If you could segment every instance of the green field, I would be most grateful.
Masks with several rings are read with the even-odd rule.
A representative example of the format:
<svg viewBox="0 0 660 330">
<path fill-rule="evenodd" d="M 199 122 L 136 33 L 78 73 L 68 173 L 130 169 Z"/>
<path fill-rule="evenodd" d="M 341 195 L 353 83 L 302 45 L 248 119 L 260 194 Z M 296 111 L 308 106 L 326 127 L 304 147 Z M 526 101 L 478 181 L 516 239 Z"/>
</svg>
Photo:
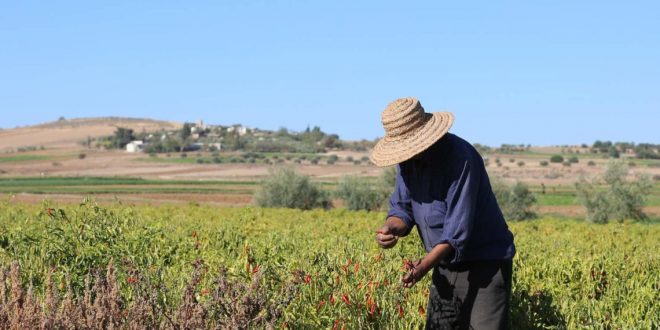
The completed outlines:
<svg viewBox="0 0 660 330">
<path fill-rule="evenodd" d="M 51 156 L 46 155 L 28 154 L 22 154 L 24 155 L 6 156 L 0 157 L 0 164 L 5 163 L 25 162 L 28 161 L 35 161 L 50 160 L 54 158 Z"/>
<path fill-rule="evenodd" d="M 116 286 L 117 293 L 107 302 L 108 312 L 102 314 L 106 321 L 121 324 L 159 325 L 166 328 L 184 324 L 211 327 L 229 322 L 223 308 L 242 315 L 246 313 L 255 318 L 250 328 L 263 328 L 272 320 L 274 328 L 331 328 L 335 325 L 349 329 L 413 329 L 422 327 L 428 294 L 429 276 L 410 290 L 404 290 L 398 282 L 402 272 L 402 260 L 420 258 L 423 253 L 416 233 L 402 240 L 396 248 L 383 251 L 376 246 L 372 234 L 384 217 L 384 213 L 352 212 L 344 210 L 312 211 L 248 208 L 215 208 L 204 206 L 112 206 L 105 208 L 88 201 L 76 206 L 2 204 L 0 208 L 0 265 L 6 267 L 15 260 L 20 264 L 23 289 L 32 283 L 35 299 L 41 300 L 48 285 L 47 274 L 52 271 L 53 295 L 62 294 L 70 287 L 71 295 L 82 297 L 87 276 L 101 272 L 90 279 L 90 283 L 110 283 L 108 289 L 101 285 L 87 288 L 91 305 L 92 297 L 103 297 Z M 544 219 L 510 223 L 517 246 L 511 316 L 513 329 L 569 328 L 604 329 L 657 328 L 660 324 L 659 290 L 660 266 L 657 243 L 660 239 L 660 225 L 632 223 L 597 225 L 571 220 Z M 7 315 L 41 315 L 39 310 L 18 311 L 8 303 L 0 306 L 0 320 Z M 0 301 L 11 301 L 10 280 L 5 277 L 0 283 L 5 285 Z M 140 318 L 149 305 L 153 301 L 153 318 Z M 184 310 L 195 310 L 194 319 L 186 323 Z M 107 263 L 114 264 L 114 270 L 103 276 Z"/>
</svg>

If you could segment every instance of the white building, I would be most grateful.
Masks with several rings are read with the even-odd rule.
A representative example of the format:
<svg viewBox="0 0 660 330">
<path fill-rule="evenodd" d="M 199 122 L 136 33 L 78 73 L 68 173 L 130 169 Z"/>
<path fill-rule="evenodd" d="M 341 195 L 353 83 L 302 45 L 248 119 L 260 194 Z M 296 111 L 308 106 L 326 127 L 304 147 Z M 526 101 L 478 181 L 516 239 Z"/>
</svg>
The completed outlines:
<svg viewBox="0 0 660 330">
<path fill-rule="evenodd" d="M 143 141 L 139 140 L 135 140 L 137 141 L 132 141 L 126 145 L 126 151 L 129 152 L 140 152 L 144 150 L 144 145 Z"/>
</svg>

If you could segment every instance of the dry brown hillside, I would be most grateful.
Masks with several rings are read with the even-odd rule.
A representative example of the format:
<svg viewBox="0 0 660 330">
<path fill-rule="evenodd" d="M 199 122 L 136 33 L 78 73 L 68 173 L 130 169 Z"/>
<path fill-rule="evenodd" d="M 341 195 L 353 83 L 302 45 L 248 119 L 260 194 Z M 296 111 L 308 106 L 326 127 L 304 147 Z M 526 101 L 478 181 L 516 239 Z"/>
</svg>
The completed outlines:
<svg viewBox="0 0 660 330">
<path fill-rule="evenodd" d="M 99 137 L 112 135 L 117 127 L 122 127 L 131 128 L 137 132 L 144 131 L 157 131 L 163 129 L 177 129 L 181 127 L 179 123 L 149 119 L 133 118 L 109 117 L 102 117 L 100 118 L 84 118 L 61 120 L 30 126 L 11 129 L 0 130 L 0 150 L 13 149 L 23 147 L 34 146 L 38 147 L 43 146 L 49 149 L 72 148 L 80 145 L 80 142 L 85 140 L 89 137 Z"/>
</svg>

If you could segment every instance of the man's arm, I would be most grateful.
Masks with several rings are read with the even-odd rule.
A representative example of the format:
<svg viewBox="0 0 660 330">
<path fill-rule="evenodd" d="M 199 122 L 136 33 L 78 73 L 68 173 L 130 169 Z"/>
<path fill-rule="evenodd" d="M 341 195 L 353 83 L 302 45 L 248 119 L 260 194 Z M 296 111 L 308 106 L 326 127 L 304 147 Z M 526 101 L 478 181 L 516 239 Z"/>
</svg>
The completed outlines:
<svg viewBox="0 0 660 330">
<path fill-rule="evenodd" d="M 394 190 L 390 197 L 389 203 L 390 207 L 386 220 L 382 227 L 376 231 L 376 240 L 381 247 L 386 248 L 390 248 L 396 245 L 398 237 L 406 236 L 414 225 L 410 195 L 406 184 L 401 175 L 401 167 L 398 165 Z"/>
</svg>

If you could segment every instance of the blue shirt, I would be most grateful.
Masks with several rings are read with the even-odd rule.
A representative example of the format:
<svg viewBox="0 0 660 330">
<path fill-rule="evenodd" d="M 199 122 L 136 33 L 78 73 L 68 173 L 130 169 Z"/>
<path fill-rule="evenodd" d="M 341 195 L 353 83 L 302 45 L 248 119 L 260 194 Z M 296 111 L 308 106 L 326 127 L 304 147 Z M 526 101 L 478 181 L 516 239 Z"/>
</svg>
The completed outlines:
<svg viewBox="0 0 660 330">
<path fill-rule="evenodd" d="M 438 244 L 448 243 L 456 250 L 449 263 L 453 264 L 469 261 L 502 260 L 512 259 L 515 253 L 513 238 L 494 196 L 483 161 L 479 153 L 469 143 L 455 135 L 448 133 L 419 156 L 398 164 L 395 187 L 390 199 L 390 209 L 387 215 L 401 218 L 408 226 L 405 236 L 416 226 L 427 253 Z"/>
</svg>

